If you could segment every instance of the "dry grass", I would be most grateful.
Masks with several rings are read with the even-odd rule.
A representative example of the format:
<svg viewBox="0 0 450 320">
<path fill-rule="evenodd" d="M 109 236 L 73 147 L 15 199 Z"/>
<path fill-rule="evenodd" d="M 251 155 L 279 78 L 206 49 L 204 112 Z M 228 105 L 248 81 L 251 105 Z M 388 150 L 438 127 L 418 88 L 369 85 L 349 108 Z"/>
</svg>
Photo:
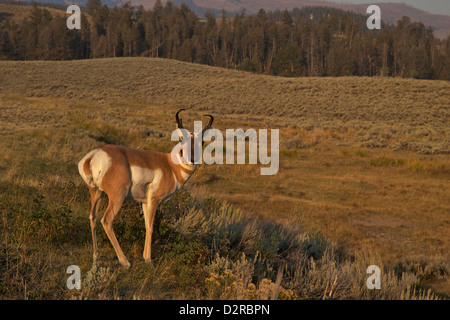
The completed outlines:
<svg viewBox="0 0 450 320">
<path fill-rule="evenodd" d="M 280 128 L 280 172 L 274 176 L 260 176 L 258 165 L 202 165 L 189 182 L 188 189 L 198 201 L 207 201 L 212 195 L 237 207 L 248 217 L 290 226 L 294 220 L 301 226 L 302 234 L 321 234 L 350 256 L 358 256 L 360 252 L 368 252 L 387 268 L 415 273 L 423 287 L 450 294 L 450 283 L 448 279 L 450 207 L 449 197 L 450 177 L 448 109 L 450 103 L 448 82 L 373 78 L 312 78 L 288 79 L 250 74 L 166 60 L 133 58 L 59 62 L 0 62 L 0 181 L 13 196 L 11 201 L 3 203 L 2 226 L 12 219 L 11 215 L 29 201 L 28 192 L 41 194 L 63 207 L 48 206 L 56 217 L 66 217 L 83 244 L 72 244 L 64 236 L 60 247 L 48 247 L 51 259 L 43 252 L 8 246 L 9 265 L 24 264 L 20 257 L 41 261 L 33 272 L 49 278 L 74 260 L 86 271 L 90 266 L 90 258 L 87 193 L 76 171 L 76 163 L 87 151 L 104 143 L 119 143 L 135 147 L 171 151 L 170 134 L 174 127 L 173 114 L 179 107 L 189 107 L 184 116 L 186 126 L 206 112 L 216 115 L 215 127 L 223 131 L 227 128 Z M 124 297 L 183 298 L 186 293 L 166 276 L 187 272 L 171 258 L 159 259 L 155 270 L 138 263 L 136 268 L 149 275 L 146 282 L 122 271 L 113 272 L 114 253 L 104 238 L 103 246 L 110 272 L 101 274 L 105 281 L 95 285 L 110 298 Z M 276 281 L 276 269 L 266 282 L 251 283 L 237 276 L 232 260 L 227 268 L 192 270 L 188 272 L 210 272 L 202 276 L 211 280 L 203 292 L 192 293 L 191 298 L 218 297 L 256 296 L 271 289 Z M 363 279 L 348 278 L 355 266 L 343 264 L 324 278 L 311 274 L 310 282 L 290 283 L 294 291 L 282 291 L 285 297 L 317 297 L 333 285 L 338 274 L 343 286 Z M 141 250 L 139 237 L 127 228 L 127 217 L 119 214 L 119 226 L 125 239 L 129 236 L 127 252 L 139 260 Z M 209 257 L 198 243 L 195 260 L 215 262 L 215 257 Z M 155 254 L 178 252 L 162 240 Z M 25 275 L 14 278 L 18 287 L 34 281 Z M 115 292 L 113 283 L 134 288 L 132 293 L 122 288 Z M 18 243 L 27 243 L 27 232 L 19 234 Z M 43 293 L 55 288 L 66 292 L 53 282 Z M 236 291 L 228 292 L 224 287 L 233 282 Z M 350 293 L 341 291 L 336 297 L 349 297 Z M 335 257 L 321 262 L 325 268 Z M 311 270 L 310 262 L 303 262 L 302 267 Z M 42 208 L 38 196 L 34 208 Z M 194 240 L 196 233 L 184 232 Z M 16 227 L 28 226 L 27 219 Z M 48 213 L 43 212 L 41 219 L 48 218 Z M 247 257 L 250 264 L 256 261 Z"/>
<path fill-rule="evenodd" d="M 6 19 L 7 18 L 12 18 L 13 22 L 17 22 L 21 21 L 25 18 L 29 17 L 32 11 L 32 7 L 31 5 L 27 6 L 21 5 L 13 5 L 2 3 L 0 3 L 0 11 Z M 54 15 L 65 15 L 65 12 L 62 10 L 46 7 L 44 8 Z M 42 8 L 44 7 L 39 7 Z"/>
<path fill-rule="evenodd" d="M 197 110 L 208 110 L 220 115 L 235 115 L 241 126 L 252 120 L 268 124 L 263 116 L 269 116 L 271 126 L 274 120 L 286 125 L 308 130 L 320 129 L 341 132 L 353 131 L 355 142 L 368 147 L 390 147 L 400 150 L 411 150 L 423 153 L 450 153 L 448 106 L 450 102 L 450 84 L 444 81 L 416 81 L 408 79 L 374 78 L 282 78 L 252 74 L 161 59 L 131 58 L 127 59 L 104 59 L 95 61 L 37 62 L 1 62 L 2 77 L 1 92 L 5 94 L 11 93 L 22 96 L 63 98 L 84 103 L 88 101 L 101 104 L 116 102 L 133 101 L 143 104 L 181 106 Z"/>
</svg>

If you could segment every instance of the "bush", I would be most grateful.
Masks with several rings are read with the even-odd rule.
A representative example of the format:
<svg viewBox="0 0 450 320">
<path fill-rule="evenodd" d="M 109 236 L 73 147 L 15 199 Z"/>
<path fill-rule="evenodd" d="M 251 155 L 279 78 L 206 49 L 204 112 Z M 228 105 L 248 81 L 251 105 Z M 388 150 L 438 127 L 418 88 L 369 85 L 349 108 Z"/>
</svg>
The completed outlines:
<svg viewBox="0 0 450 320">
<path fill-rule="evenodd" d="M 203 267 L 208 275 L 205 280 L 205 296 L 210 299 L 337 299 L 367 299 L 436 298 L 435 296 L 423 296 L 423 292 L 412 289 L 418 281 L 414 274 L 406 270 L 396 271 L 383 267 L 378 257 L 359 255 L 355 257 L 344 256 L 337 248 L 318 235 L 303 233 L 299 225 L 292 223 L 288 226 L 247 216 L 227 203 L 219 204 L 208 198 L 205 203 L 210 205 L 193 207 L 173 223 L 171 227 L 186 239 L 194 237 L 207 245 L 213 258 Z M 369 290 L 366 286 L 367 275 L 366 268 L 373 264 L 379 265 L 382 270 L 382 280 L 383 285 L 381 290 Z"/>
</svg>

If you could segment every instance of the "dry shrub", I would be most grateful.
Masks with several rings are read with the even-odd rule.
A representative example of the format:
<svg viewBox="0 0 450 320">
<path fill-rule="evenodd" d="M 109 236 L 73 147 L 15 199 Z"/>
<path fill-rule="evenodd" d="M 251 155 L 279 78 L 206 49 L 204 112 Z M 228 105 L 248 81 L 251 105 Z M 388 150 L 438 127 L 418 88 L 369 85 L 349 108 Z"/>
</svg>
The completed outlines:
<svg viewBox="0 0 450 320">
<path fill-rule="evenodd" d="M 297 149 L 310 147 L 330 140 L 332 135 L 328 130 L 324 130 L 320 128 L 317 128 L 311 131 L 301 129 L 294 134 L 293 137 L 284 141 L 283 144 L 286 149 Z"/>
<path fill-rule="evenodd" d="M 220 203 L 211 209 L 193 208 L 174 223 L 174 227 L 182 233 L 188 235 L 194 232 L 210 245 L 216 256 L 206 268 L 209 275 L 206 279 L 206 296 L 210 299 L 398 299 L 437 298 L 433 295 L 423 295 L 422 291 L 414 289 L 419 280 L 414 274 L 405 270 L 400 271 L 384 268 L 378 256 L 360 254 L 352 258 L 343 256 L 339 250 L 319 237 L 302 232 L 300 226 L 294 223 L 283 225 L 250 217 L 226 203 Z M 380 290 L 369 290 L 365 284 L 368 276 L 366 272 L 368 265 L 379 265 L 382 271 L 381 280 L 382 285 Z"/>
</svg>

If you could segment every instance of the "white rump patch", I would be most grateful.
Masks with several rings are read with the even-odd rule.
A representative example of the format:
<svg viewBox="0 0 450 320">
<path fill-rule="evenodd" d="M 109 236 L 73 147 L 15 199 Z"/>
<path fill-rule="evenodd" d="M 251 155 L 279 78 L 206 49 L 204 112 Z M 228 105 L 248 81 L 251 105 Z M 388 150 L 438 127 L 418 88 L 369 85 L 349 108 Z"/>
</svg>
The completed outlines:
<svg viewBox="0 0 450 320">
<path fill-rule="evenodd" d="M 103 191 L 101 186 L 102 180 L 104 176 L 111 166 L 111 157 L 104 151 L 100 149 L 96 149 L 90 163 L 90 167 L 92 172 L 92 178 L 93 184 L 101 190 Z"/>
<path fill-rule="evenodd" d="M 79 173 L 86 184 L 87 184 L 91 187 L 95 187 L 93 184 L 92 179 L 92 175 L 89 174 L 84 171 L 84 165 L 87 159 L 91 158 L 94 153 L 97 152 L 97 149 L 91 151 L 82 158 L 78 163 L 78 169 Z"/>
</svg>

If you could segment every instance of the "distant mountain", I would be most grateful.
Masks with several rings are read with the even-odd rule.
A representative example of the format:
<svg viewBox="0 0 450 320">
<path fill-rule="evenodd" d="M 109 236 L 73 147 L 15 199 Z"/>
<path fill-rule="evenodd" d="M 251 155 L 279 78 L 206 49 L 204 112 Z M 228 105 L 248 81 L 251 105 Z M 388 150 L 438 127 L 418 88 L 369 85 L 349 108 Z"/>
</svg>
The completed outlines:
<svg viewBox="0 0 450 320">
<path fill-rule="evenodd" d="M 361 14 L 367 15 L 366 11 L 369 4 L 348 4 L 322 1 L 300 0 L 172 0 L 175 5 L 180 6 L 183 2 L 189 6 L 196 14 L 203 16 L 206 11 L 210 11 L 219 15 L 223 8 L 229 14 L 233 15 L 241 12 L 244 8 L 247 14 L 255 14 L 258 10 L 262 8 L 267 11 L 271 11 L 298 8 L 309 6 L 322 6 L 335 8 L 347 11 L 352 11 Z M 381 17 L 386 23 L 395 24 L 404 16 L 408 16 L 413 21 L 421 22 L 426 26 L 431 26 L 435 32 L 436 36 L 443 38 L 450 34 L 450 16 L 446 15 L 432 14 L 403 3 L 372 3 L 379 6 L 381 10 Z M 74 3 L 84 6 L 88 0 L 77 0 L 73 1 L 65 0 L 38 0 L 38 2 L 43 2 L 69 5 Z M 131 0 L 132 5 L 138 5 L 142 4 L 146 9 L 152 8 L 157 0 Z M 112 6 L 119 5 L 127 0 L 102 0 L 102 3 Z M 161 0 L 164 3 L 168 0 Z"/>
<path fill-rule="evenodd" d="M 200 15 L 209 9 L 215 13 L 219 12 L 223 9 L 231 14 L 238 13 L 245 9 L 248 14 L 255 14 L 258 10 L 262 8 L 267 11 L 281 10 L 288 9 L 299 8 L 307 6 L 322 6 L 331 7 L 347 11 L 352 11 L 357 13 L 366 15 L 368 4 L 349 4 L 321 1 L 299 0 L 183 0 L 175 0 L 174 3 L 178 5 L 184 2 L 194 11 Z M 403 3 L 372 3 L 379 6 L 381 10 L 381 17 L 386 23 L 395 24 L 404 16 L 408 16 L 413 21 L 421 22 L 426 26 L 431 26 L 437 35 L 441 37 L 445 36 L 450 33 L 450 15 L 444 15 L 432 14 Z M 156 0 L 131 0 L 134 5 L 142 4 L 146 8 L 152 8 Z"/>
<path fill-rule="evenodd" d="M 61 6 L 65 6 L 66 7 L 72 4 L 75 4 L 81 6 L 85 6 L 88 0 L 76 0 L 72 1 L 66 0 L 0 0 L 0 3 L 8 4 L 9 3 L 26 3 L 35 2 L 39 4 L 53 4 L 57 6 L 57 7 Z M 102 4 L 105 4 L 110 7 L 119 6 L 123 3 L 127 2 L 123 0 L 102 0 Z"/>
</svg>

